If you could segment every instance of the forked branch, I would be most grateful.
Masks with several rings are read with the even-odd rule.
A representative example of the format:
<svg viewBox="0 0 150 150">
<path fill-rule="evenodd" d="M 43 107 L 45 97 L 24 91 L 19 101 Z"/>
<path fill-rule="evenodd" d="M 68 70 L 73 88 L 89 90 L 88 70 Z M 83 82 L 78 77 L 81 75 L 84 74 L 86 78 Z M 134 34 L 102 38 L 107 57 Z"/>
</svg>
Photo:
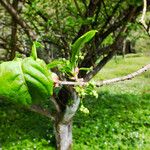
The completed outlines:
<svg viewBox="0 0 150 150">
<path fill-rule="evenodd" d="M 150 64 L 147 65 L 136 71 L 132 73 L 125 76 L 111 79 L 98 82 L 97 81 L 93 84 L 98 87 L 106 85 L 113 83 L 119 82 L 122 81 L 129 80 L 143 73 L 144 72 L 148 71 L 149 69 L 150 71 Z M 89 83 L 87 82 L 77 82 L 63 81 L 59 81 L 59 84 L 62 85 L 82 85 L 80 86 L 86 85 Z"/>
<path fill-rule="evenodd" d="M 132 73 L 125 76 L 111 79 L 98 82 L 93 83 L 98 87 L 105 85 L 122 81 L 129 80 L 141 74 L 146 71 L 150 70 L 150 64 L 147 65 L 140 69 Z M 80 101 L 79 96 L 78 98 L 76 94 L 74 93 L 76 92 L 73 92 L 73 96 L 75 101 L 74 101 L 73 105 L 72 105 L 68 107 L 67 106 L 67 110 L 64 115 L 63 121 L 64 123 L 70 120 L 76 111 L 79 105 Z M 43 109 L 39 106 L 35 105 L 33 105 L 28 109 L 34 112 L 38 113 L 49 118 L 53 121 L 55 120 L 55 116 L 48 111 L 49 110 Z M 79 85 L 83 86 L 88 84 L 88 82 L 77 82 L 63 81 L 59 81 L 59 84 L 62 85 Z M 59 108 L 57 108 L 58 110 L 56 111 L 60 111 Z"/>
<path fill-rule="evenodd" d="M 34 112 L 38 113 L 51 119 L 51 120 L 55 120 L 54 116 L 47 110 L 43 109 L 40 107 L 36 105 L 33 105 L 28 109 Z"/>
</svg>

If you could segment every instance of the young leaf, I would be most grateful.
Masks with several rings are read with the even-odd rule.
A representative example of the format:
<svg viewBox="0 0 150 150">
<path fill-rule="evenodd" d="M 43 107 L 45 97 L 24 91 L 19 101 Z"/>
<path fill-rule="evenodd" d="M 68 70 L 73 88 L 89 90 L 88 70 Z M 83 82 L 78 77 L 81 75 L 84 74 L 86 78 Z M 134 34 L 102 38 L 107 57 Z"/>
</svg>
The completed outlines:
<svg viewBox="0 0 150 150">
<path fill-rule="evenodd" d="M 84 45 L 86 43 L 90 41 L 95 35 L 97 31 L 98 30 L 92 30 L 86 33 L 76 40 L 72 46 L 71 45 L 72 52 L 71 61 L 70 59 L 72 67 L 72 68 L 76 66 L 76 62 L 78 61 L 78 58 L 80 50 Z"/>
<path fill-rule="evenodd" d="M 91 71 L 92 70 L 91 66 L 90 68 L 79 68 L 79 70 L 87 71 Z"/>
<path fill-rule="evenodd" d="M 58 65 L 63 65 L 64 64 L 64 60 L 59 60 L 57 59 L 53 61 L 48 64 L 47 65 L 48 69 L 52 69 L 53 68 L 58 67 Z"/>
<path fill-rule="evenodd" d="M 37 59 L 37 55 L 36 46 L 36 42 L 33 42 L 31 53 L 31 57 L 35 60 Z"/>
<path fill-rule="evenodd" d="M 31 57 L 35 60 L 37 59 L 37 52 L 36 48 L 41 47 L 43 46 L 39 43 L 40 42 L 34 41 L 32 47 L 31 53 Z"/>
<path fill-rule="evenodd" d="M 47 63 L 47 68 L 50 69 L 57 67 L 59 71 L 68 75 L 71 74 L 72 69 L 71 68 L 70 61 L 65 59 L 57 59 L 53 61 L 48 64 Z"/>
<path fill-rule="evenodd" d="M 86 114 L 89 114 L 90 113 L 88 109 L 89 108 L 87 108 L 82 104 L 81 103 L 80 110 L 80 111 Z"/>
</svg>

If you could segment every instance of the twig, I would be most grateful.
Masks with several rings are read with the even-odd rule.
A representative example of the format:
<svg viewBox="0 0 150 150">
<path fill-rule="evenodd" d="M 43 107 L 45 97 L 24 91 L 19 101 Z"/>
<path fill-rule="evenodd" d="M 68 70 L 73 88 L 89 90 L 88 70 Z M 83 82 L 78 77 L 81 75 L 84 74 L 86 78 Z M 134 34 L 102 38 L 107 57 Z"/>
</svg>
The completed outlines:
<svg viewBox="0 0 150 150">
<path fill-rule="evenodd" d="M 75 5 L 77 10 L 79 13 L 82 18 L 83 16 L 83 14 L 82 13 L 76 0 L 74 0 Z"/>
<path fill-rule="evenodd" d="M 57 102 L 53 96 L 52 95 L 51 100 L 53 103 L 58 113 L 59 112 L 61 111 L 59 106 Z"/>
<path fill-rule="evenodd" d="M 34 30 L 30 28 L 30 26 L 25 22 L 27 21 L 24 21 L 18 13 L 10 3 L 5 0 L 0 0 L 0 4 L 6 9 L 11 16 L 15 19 L 16 23 L 20 25 L 28 36 L 33 40 L 36 40 L 37 36 Z"/>
<path fill-rule="evenodd" d="M 36 105 L 33 105 L 28 109 L 34 112 L 38 113 L 51 119 L 51 120 L 55 120 L 54 116 L 47 110 L 43 109 L 40 107 Z"/>
<path fill-rule="evenodd" d="M 96 83 L 93 82 L 93 84 L 98 87 L 106 85 L 113 83 L 119 82 L 122 81 L 129 80 L 143 73 L 144 72 L 148 71 L 149 69 L 150 71 L 150 64 L 147 65 L 140 69 L 132 73 L 125 76 L 111 79 L 98 82 L 94 82 Z M 80 86 L 86 85 L 89 83 L 87 82 L 77 82 L 63 81 L 62 81 L 57 82 L 61 85 L 82 85 Z"/>
<path fill-rule="evenodd" d="M 141 74 L 146 71 L 150 70 L 150 64 L 147 65 L 140 69 L 132 73 L 125 76 L 112 79 L 102 81 L 101 83 L 96 85 L 97 86 L 101 86 L 113 83 L 122 81 L 129 80 Z"/>
<path fill-rule="evenodd" d="M 11 51 L 10 54 L 10 60 L 13 60 L 15 57 L 16 52 L 17 38 L 17 32 L 18 32 L 16 20 L 15 21 L 14 17 L 12 17 L 11 22 L 11 38 L 10 42 L 11 40 L 10 47 Z M 14 7 L 15 10 L 18 10 L 18 3 L 19 5 L 18 1 L 14 0 L 13 0 L 12 7 Z"/>
<path fill-rule="evenodd" d="M 140 20 L 141 24 L 143 25 L 146 30 L 147 28 L 147 26 L 145 22 L 145 18 L 147 7 L 147 0 L 143 0 L 143 9 L 142 16 Z"/>
</svg>

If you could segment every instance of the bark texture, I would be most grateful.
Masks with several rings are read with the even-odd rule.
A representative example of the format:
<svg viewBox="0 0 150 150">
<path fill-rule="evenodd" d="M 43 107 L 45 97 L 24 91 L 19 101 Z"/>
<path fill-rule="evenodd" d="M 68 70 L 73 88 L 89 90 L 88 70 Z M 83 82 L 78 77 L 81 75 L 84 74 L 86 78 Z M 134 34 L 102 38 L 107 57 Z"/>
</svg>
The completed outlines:
<svg viewBox="0 0 150 150">
<path fill-rule="evenodd" d="M 72 136 L 72 121 L 75 114 L 78 108 L 80 103 L 80 99 L 78 95 L 72 87 L 70 85 L 70 88 L 66 91 L 69 93 L 69 97 L 67 99 L 67 95 L 64 95 L 67 101 L 66 107 L 64 108 L 60 106 L 61 109 L 59 110 L 62 110 L 57 113 L 54 123 L 54 129 L 56 141 L 57 149 L 60 150 L 71 150 L 72 148 L 72 141 L 73 143 Z M 64 102 L 63 96 L 61 94 L 60 99 Z M 63 92 L 63 94 L 65 93 L 67 92 Z M 71 100 L 70 102 L 68 101 Z"/>
<path fill-rule="evenodd" d="M 61 123 L 55 124 L 54 130 L 55 128 L 55 134 L 57 149 L 60 150 L 71 150 L 72 148 L 72 121 L 69 122 L 65 124 Z"/>
</svg>

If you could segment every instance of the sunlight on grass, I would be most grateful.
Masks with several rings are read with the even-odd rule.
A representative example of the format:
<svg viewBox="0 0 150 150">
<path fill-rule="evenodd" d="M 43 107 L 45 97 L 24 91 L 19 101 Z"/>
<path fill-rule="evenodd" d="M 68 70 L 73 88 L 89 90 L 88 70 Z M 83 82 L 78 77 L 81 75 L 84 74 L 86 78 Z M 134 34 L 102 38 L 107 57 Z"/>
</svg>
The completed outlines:
<svg viewBox="0 0 150 150">
<path fill-rule="evenodd" d="M 90 110 L 90 115 L 84 114 L 79 111 L 75 117 L 74 122 L 73 130 L 74 146 L 74 150 L 119 150 L 117 149 L 126 150 L 148 150 L 150 146 L 150 71 L 139 76 L 132 80 L 122 82 L 99 88 L 97 90 L 99 94 L 99 98 L 88 97 L 83 100 L 84 105 Z M 0 146 L 2 146 L 3 150 L 32 150 L 36 149 L 41 150 L 55 150 L 55 141 L 51 122 L 46 118 L 39 115 L 20 108 L 8 103 L 0 101 Z M 106 66 L 95 78 L 95 80 L 109 79 L 112 78 L 128 74 L 140 68 L 146 64 L 150 63 L 149 57 L 144 56 L 132 57 L 130 55 L 123 59 L 120 57 L 115 58 L 110 62 Z"/>
<path fill-rule="evenodd" d="M 150 63 L 150 57 L 146 56 L 136 57 L 128 57 L 131 55 L 128 55 L 124 58 L 123 58 L 120 56 L 117 57 L 112 60 L 107 64 L 106 65 L 100 72 L 100 73 L 95 76 L 94 80 L 100 80 L 109 79 L 121 76 L 126 75 L 135 71 L 138 69 L 139 69 L 143 66 L 149 63 Z M 133 54 L 132 56 L 134 56 Z"/>
</svg>

